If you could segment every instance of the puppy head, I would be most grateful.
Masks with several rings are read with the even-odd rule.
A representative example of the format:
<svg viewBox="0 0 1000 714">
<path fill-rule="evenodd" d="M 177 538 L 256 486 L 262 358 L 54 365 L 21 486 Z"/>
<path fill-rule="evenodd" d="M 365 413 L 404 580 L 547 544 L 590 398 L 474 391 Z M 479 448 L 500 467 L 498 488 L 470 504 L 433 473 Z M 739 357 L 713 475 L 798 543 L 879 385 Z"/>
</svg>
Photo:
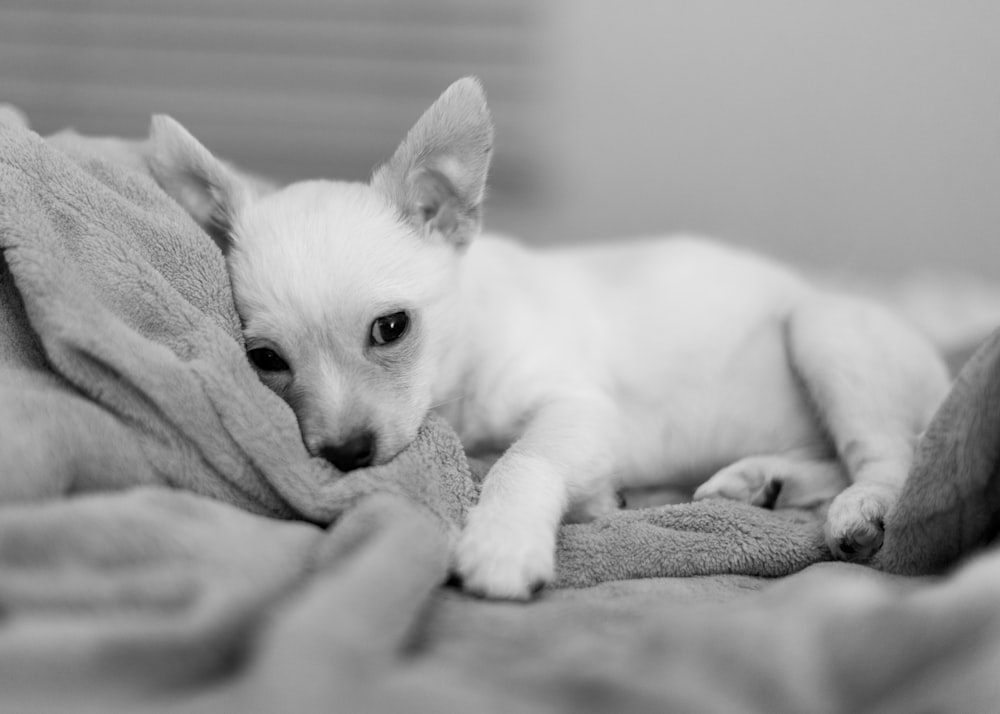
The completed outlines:
<svg viewBox="0 0 1000 714">
<path fill-rule="evenodd" d="M 468 77 L 453 84 L 417 122 L 389 161 L 376 170 L 370 183 L 305 181 L 270 192 L 215 158 L 176 122 L 165 116 L 153 117 L 150 168 L 159 182 L 218 243 L 226 255 L 237 308 L 243 322 L 248 354 L 263 381 L 290 404 L 297 416 L 306 448 L 344 470 L 387 462 L 413 440 L 431 404 L 433 383 L 457 328 L 455 287 L 459 256 L 478 231 L 494 131 L 479 81 Z"/>
</svg>

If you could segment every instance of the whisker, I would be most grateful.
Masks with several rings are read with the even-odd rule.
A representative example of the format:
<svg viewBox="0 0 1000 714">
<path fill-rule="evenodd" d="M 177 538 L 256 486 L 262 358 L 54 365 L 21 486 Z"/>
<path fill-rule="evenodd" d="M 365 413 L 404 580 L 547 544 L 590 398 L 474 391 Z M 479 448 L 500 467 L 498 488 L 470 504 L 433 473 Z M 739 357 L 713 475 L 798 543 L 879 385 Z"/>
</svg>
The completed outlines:
<svg viewBox="0 0 1000 714">
<path fill-rule="evenodd" d="M 430 409 L 435 409 L 439 407 L 459 401 L 464 398 L 465 394 L 460 394 L 456 396 L 442 401 L 431 405 Z"/>
</svg>

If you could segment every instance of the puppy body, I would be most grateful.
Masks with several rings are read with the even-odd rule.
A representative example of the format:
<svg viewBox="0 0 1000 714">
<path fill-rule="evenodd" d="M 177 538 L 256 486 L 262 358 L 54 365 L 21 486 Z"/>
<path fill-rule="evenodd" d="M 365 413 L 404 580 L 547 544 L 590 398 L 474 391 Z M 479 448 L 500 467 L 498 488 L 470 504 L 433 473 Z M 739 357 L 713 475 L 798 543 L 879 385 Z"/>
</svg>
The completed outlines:
<svg viewBox="0 0 1000 714">
<path fill-rule="evenodd" d="M 527 414 L 557 399 L 589 400 L 594 410 L 608 419 L 589 440 L 605 440 L 612 449 L 616 487 L 668 484 L 693 488 L 716 470 L 749 453 L 783 453 L 802 449 L 819 455 L 828 451 L 828 444 L 791 367 L 785 344 L 786 317 L 811 294 L 807 285 L 791 273 L 756 256 L 701 239 L 683 237 L 534 251 L 501 237 L 483 235 L 469 250 L 462 273 L 463 338 L 452 343 L 462 367 L 447 372 L 463 378 L 452 384 L 440 383 L 435 398 L 472 451 L 494 449 L 517 438 Z"/>
<path fill-rule="evenodd" d="M 263 196 L 167 118 L 153 120 L 151 168 L 161 183 L 220 243 L 226 255 L 250 353 L 264 380 L 294 407 L 307 448 L 345 469 L 387 462 L 411 441 L 429 409 L 438 409 L 454 425 L 470 451 L 504 451 L 487 476 L 455 551 L 455 567 L 468 589 L 499 597 L 524 597 L 554 575 L 555 536 L 561 519 L 589 519 L 615 509 L 617 488 L 667 483 L 696 489 L 695 498 L 724 497 L 765 505 L 806 505 L 835 494 L 826 523 L 827 542 L 840 557 L 867 557 L 881 544 L 882 520 L 907 476 L 915 440 L 947 389 L 945 368 L 928 344 L 875 305 L 820 290 L 768 260 L 705 240 L 681 238 L 533 251 L 498 236 L 477 236 L 493 129 L 478 82 L 464 79 L 452 86 L 418 122 L 389 162 L 377 170 L 369 184 L 306 181 Z"/>
<path fill-rule="evenodd" d="M 915 436 L 923 429 L 947 388 L 945 370 L 928 345 L 878 306 L 817 289 L 783 267 L 755 255 L 700 239 L 678 238 L 533 252 L 486 235 L 470 247 L 461 278 L 462 338 L 453 340 L 456 364 L 446 372 L 462 378 L 441 382 L 435 398 L 471 450 L 511 446 L 492 468 L 458 549 L 458 568 L 470 587 L 491 594 L 520 597 L 536 582 L 551 578 L 555 531 L 560 518 L 588 519 L 614 509 L 616 488 L 665 484 L 697 489 L 695 498 L 726 497 L 765 505 L 780 484 L 779 505 L 813 505 L 844 490 L 830 510 L 826 534 L 835 554 L 869 556 L 881 541 L 881 521 L 908 473 Z"/>
</svg>

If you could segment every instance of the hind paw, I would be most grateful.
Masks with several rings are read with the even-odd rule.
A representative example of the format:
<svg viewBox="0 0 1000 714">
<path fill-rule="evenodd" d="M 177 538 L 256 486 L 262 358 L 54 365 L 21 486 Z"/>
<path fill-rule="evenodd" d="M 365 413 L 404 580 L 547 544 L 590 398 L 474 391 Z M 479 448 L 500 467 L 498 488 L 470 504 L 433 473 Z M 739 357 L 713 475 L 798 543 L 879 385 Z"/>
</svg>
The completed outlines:
<svg viewBox="0 0 1000 714">
<path fill-rule="evenodd" d="M 737 501 L 767 508 L 773 507 L 781 488 L 782 483 L 780 479 L 772 475 L 768 459 L 751 457 L 739 461 L 719 471 L 699 487 L 693 495 L 694 500 L 717 498 Z"/>
<path fill-rule="evenodd" d="M 898 490 L 887 486 L 871 484 L 854 484 L 846 489 L 834 499 L 830 506 L 824 529 L 827 544 L 836 559 L 858 562 L 866 562 L 881 548 L 884 538 L 884 517 L 898 497 Z"/>
</svg>

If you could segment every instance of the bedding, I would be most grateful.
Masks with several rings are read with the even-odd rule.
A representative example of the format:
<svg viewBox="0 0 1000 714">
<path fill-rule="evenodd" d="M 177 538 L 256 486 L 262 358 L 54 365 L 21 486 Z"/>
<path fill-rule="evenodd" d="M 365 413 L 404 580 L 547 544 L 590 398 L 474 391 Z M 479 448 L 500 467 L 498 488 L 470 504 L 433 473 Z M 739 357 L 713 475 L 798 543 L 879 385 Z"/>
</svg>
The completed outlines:
<svg viewBox="0 0 1000 714">
<path fill-rule="evenodd" d="M 557 583 L 528 604 L 470 598 L 447 583 L 450 547 L 477 490 L 482 465 L 468 462 L 449 426 L 431 416 L 414 444 L 389 465 L 343 474 L 305 452 L 289 407 L 259 383 L 245 355 L 223 261 L 215 245 L 158 187 L 145 169 L 145 142 L 64 133 L 41 139 L 13 107 L 0 110 L 0 584 L 0 711 L 525 711 L 886 712 L 995 710 L 1000 696 L 1000 553 L 991 547 L 1000 519 L 1000 335 L 991 336 L 968 363 L 924 439 L 899 506 L 887 518 L 884 548 L 869 566 L 831 562 L 821 536 L 822 511 L 771 511 L 720 501 L 625 509 L 593 523 L 565 525 L 559 534 Z"/>
</svg>

